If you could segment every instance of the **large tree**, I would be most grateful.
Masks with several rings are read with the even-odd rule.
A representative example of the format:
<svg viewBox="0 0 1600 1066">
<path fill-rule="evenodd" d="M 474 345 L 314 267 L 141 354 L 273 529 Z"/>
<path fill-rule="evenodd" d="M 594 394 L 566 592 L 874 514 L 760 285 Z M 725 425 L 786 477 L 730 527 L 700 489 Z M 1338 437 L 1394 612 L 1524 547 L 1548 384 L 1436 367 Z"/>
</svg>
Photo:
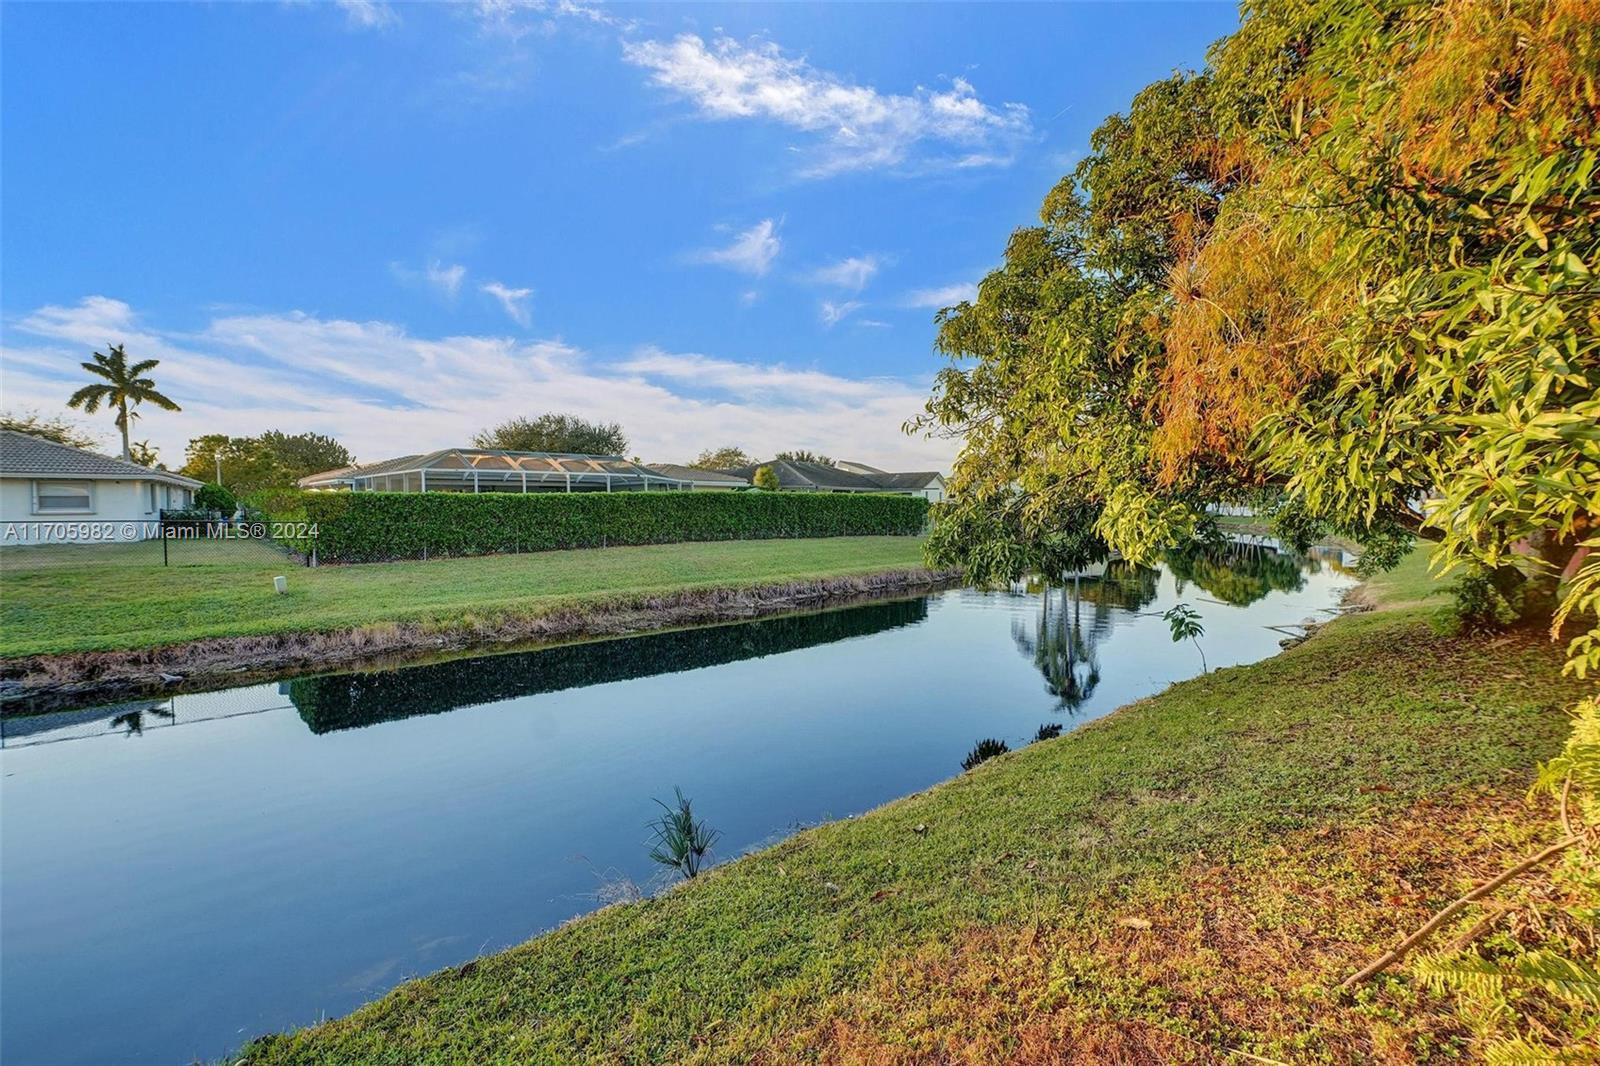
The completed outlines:
<svg viewBox="0 0 1600 1066">
<path fill-rule="evenodd" d="M 280 488 L 292 485 L 295 479 L 270 448 L 258 438 L 229 436 L 224 434 L 208 434 L 190 440 L 186 448 L 185 462 L 179 473 L 205 482 L 220 484 L 236 496 L 268 488 Z"/>
<path fill-rule="evenodd" d="M 273 429 L 256 438 L 275 458 L 294 480 L 315 473 L 352 465 L 355 461 L 349 450 L 333 437 L 313 432 L 287 434 Z"/>
<path fill-rule="evenodd" d="M 122 344 L 108 346 L 108 354 L 93 352 L 92 360 L 79 364 L 90 373 L 103 381 L 81 387 L 68 400 L 68 406 L 93 414 L 103 406 L 116 412 L 114 423 L 120 432 L 122 444 L 121 457 L 126 460 L 130 459 L 130 430 L 132 421 L 139 417 L 137 405 L 147 402 L 169 411 L 181 411 L 178 404 L 160 392 L 152 379 L 145 375 L 159 364 L 159 360 L 150 359 L 129 363 Z"/>
<path fill-rule="evenodd" d="M 754 462 L 753 457 L 737 446 L 724 446 L 703 451 L 690 465 L 702 469 L 731 469 L 749 465 Z"/>
<path fill-rule="evenodd" d="M 1537 608 L 1545 591 L 1560 596 L 1552 630 L 1577 620 L 1568 667 L 1581 675 L 1600 664 L 1600 161 L 1600 8 L 1580 0 L 1307 0 L 1295 2 L 1246 2 L 1242 28 L 1212 50 L 1206 71 L 1157 82 L 1094 133 L 1091 155 L 1046 198 L 1040 226 L 1013 234 L 1003 266 L 983 280 L 976 300 L 940 312 L 938 347 L 952 358 L 917 429 L 963 434 L 965 443 L 928 546 L 934 559 L 989 578 L 1071 565 L 1108 548 L 1140 561 L 1203 532 L 1211 503 L 1256 502 L 1292 541 L 1333 528 L 1363 542 L 1367 564 L 1388 564 L 1418 536 L 1433 541 L 1437 566 L 1536 578 L 1517 606 Z M 1600 820 L 1600 707 L 1583 703 L 1568 752 L 1545 767 L 1540 782 L 1561 795 L 1569 882 L 1600 893 L 1600 860 L 1591 849 Z M 1558 989 L 1577 963 L 1550 955 L 1472 961 L 1458 985 Z M 1562 1049 L 1520 1042 L 1528 1061 L 1565 1061 Z M 1591 1031 L 1572 1060 L 1600 1052 Z"/>
<path fill-rule="evenodd" d="M 548 413 L 531 419 L 523 417 L 514 418 L 475 435 L 472 442 L 476 447 L 524 451 L 609 455 L 623 455 L 629 443 L 619 423 L 592 422 L 572 414 Z"/>
</svg>

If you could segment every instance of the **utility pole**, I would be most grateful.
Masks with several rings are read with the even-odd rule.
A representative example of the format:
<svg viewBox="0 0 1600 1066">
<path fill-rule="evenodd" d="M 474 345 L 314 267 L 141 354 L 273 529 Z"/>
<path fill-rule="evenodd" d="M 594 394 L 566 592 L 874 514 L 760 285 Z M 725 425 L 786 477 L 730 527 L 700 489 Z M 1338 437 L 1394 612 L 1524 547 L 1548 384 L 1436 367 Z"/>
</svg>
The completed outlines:
<svg viewBox="0 0 1600 1066">
<path fill-rule="evenodd" d="M 220 487 L 222 483 L 221 461 L 222 455 L 220 448 L 214 455 L 216 467 L 216 483 Z"/>
</svg>

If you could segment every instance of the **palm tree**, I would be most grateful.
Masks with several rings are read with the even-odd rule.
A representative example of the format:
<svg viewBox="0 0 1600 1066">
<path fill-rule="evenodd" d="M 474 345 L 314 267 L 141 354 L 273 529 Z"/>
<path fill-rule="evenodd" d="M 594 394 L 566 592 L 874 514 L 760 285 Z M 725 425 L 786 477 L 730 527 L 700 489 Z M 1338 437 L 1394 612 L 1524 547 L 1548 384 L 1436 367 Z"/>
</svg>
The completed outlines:
<svg viewBox="0 0 1600 1066">
<path fill-rule="evenodd" d="M 93 362 L 82 362 L 83 368 L 106 382 L 83 386 L 68 399 L 68 406 L 93 414 L 102 404 L 117 411 L 115 423 L 122 435 L 122 459 L 131 461 L 129 433 L 131 421 L 139 416 L 134 409 L 140 402 L 150 402 L 166 410 L 180 411 L 179 405 L 158 391 L 150 378 L 142 376 L 159 364 L 157 359 L 144 360 L 129 366 L 123 345 L 109 345 L 109 355 L 93 352 Z"/>
</svg>

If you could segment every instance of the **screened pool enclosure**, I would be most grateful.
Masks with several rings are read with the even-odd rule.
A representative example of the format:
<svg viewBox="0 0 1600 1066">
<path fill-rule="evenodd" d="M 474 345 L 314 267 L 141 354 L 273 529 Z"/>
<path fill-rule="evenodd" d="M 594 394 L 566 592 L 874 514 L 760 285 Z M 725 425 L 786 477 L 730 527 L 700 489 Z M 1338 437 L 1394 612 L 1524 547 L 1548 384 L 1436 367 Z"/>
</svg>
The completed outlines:
<svg viewBox="0 0 1600 1066">
<path fill-rule="evenodd" d="M 353 491 L 507 493 L 690 490 L 692 483 L 669 476 L 617 456 L 457 448 L 324 472 L 300 480 L 302 489 L 347 489 Z"/>
</svg>

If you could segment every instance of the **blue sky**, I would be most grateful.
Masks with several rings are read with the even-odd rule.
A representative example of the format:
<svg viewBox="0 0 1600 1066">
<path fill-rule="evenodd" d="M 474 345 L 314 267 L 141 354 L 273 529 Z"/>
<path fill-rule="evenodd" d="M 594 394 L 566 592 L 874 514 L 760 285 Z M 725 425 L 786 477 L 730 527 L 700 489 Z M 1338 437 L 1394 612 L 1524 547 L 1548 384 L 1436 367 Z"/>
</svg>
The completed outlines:
<svg viewBox="0 0 1600 1066">
<path fill-rule="evenodd" d="M 1148 81 L 1201 64 L 1206 46 L 1237 24 L 1233 5 L 580 5 L 575 3 L 385 4 L 373 3 L 7 4 L 1 7 L 0 381 L 5 408 L 59 415 L 90 350 L 124 340 L 131 354 L 163 359 L 156 376 L 184 412 L 150 411 L 135 430 L 178 463 L 185 440 L 200 433 L 316 430 L 340 436 L 364 461 L 466 442 L 476 428 L 513 415 L 561 409 L 621 422 L 646 460 L 682 461 L 709 445 L 738 444 L 759 454 L 799 446 L 897 468 L 946 466 L 955 446 L 901 435 L 941 363 L 932 351 L 934 309 L 966 292 L 998 260 L 1010 229 L 1033 221 L 1042 195 L 1086 150 L 1091 129 Z M 89 423 L 111 444 L 109 419 Z"/>
</svg>

